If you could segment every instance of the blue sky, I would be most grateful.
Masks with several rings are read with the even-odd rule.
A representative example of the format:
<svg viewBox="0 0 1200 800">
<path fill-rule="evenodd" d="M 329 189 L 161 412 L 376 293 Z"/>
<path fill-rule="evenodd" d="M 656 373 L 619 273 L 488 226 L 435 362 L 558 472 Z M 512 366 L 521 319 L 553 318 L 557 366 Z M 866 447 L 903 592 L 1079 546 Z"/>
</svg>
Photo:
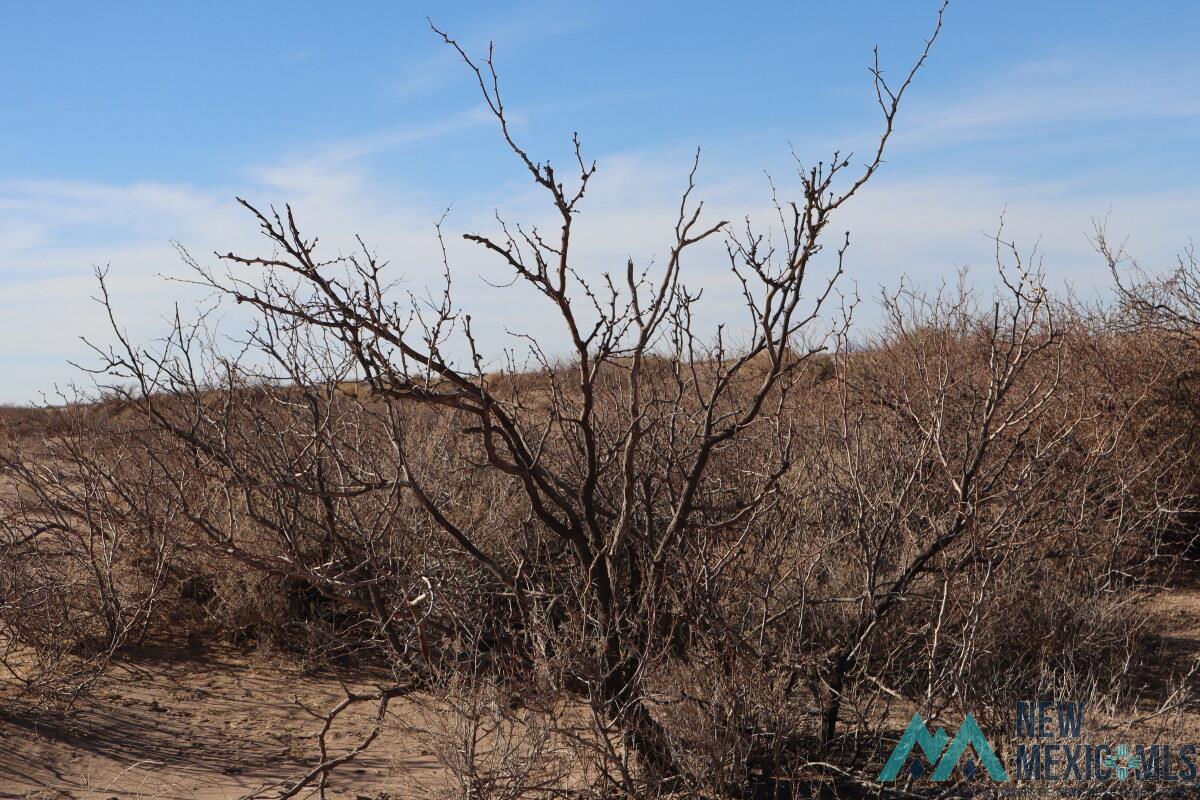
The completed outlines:
<svg viewBox="0 0 1200 800">
<path fill-rule="evenodd" d="M 162 277 L 183 274 L 170 243 L 176 239 L 198 254 L 257 246 L 253 227 L 232 201 L 236 194 L 264 203 L 292 201 L 306 226 L 337 248 L 361 232 L 414 288 L 437 273 L 432 224 L 448 205 L 450 232 L 486 229 L 493 208 L 516 220 L 545 213 L 486 118 L 468 72 L 426 26 L 427 15 L 478 54 L 490 38 L 520 139 L 535 156 L 562 162 L 575 129 L 601 169 L 582 221 L 587 269 L 663 253 L 669 215 L 696 146 L 704 147 L 699 191 L 721 216 L 764 215 L 769 197 L 764 170 L 787 188 L 791 148 L 808 161 L 867 145 L 878 124 L 867 69 L 875 43 L 888 73 L 901 74 L 919 50 L 935 16 L 936 2 L 850 2 L 839 3 L 458 3 L 9 3 L 0 36 L 0 382 L 0 402 L 25 402 L 78 376 L 66 361 L 87 357 L 78 337 L 106 338 L 94 303 L 93 265 L 108 265 L 121 320 L 137 338 L 153 338 L 176 300 L 192 298 Z M 844 218 L 855 234 L 848 275 L 865 297 L 905 274 L 926 285 L 971 264 L 985 283 L 990 250 L 985 234 L 1005 211 L 1009 231 L 1028 247 L 1038 243 L 1050 281 L 1090 291 L 1106 279 L 1085 238 L 1092 218 L 1104 215 L 1147 265 L 1168 261 L 1191 237 L 1200 189 L 1200 91 L 1197 87 L 1200 6 L 1183 2 L 960 2 L 950 7 L 940 42 L 903 112 L 886 168 Z M 500 330 L 529 319 L 522 302 L 479 281 L 494 267 L 456 244 L 451 256 L 465 277 L 459 300 Z M 722 266 L 714 251 L 691 266 L 695 283 L 721 286 Z M 708 312 L 713 321 L 731 312 L 717 295 Z"/>
</svg>

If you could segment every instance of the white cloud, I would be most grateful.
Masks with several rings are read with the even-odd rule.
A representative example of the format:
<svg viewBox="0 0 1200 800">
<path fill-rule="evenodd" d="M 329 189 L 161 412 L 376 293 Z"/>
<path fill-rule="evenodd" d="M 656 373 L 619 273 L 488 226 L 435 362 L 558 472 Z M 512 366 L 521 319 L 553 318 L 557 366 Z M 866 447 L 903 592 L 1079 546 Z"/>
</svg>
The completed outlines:
<svg viewBox="0 0 1200 800">
<path fill-rule="evenodd" d="M 1080 57 L 1056 57 L 1021 64 L 1000 75 L 931 99 L 916 91 L 895 143 L 901 147 L 928 147 L 1039 134 L 1056 127 L 1084 128 L 1102 123 L 1133 122 L 1141 124 L 1200 117 L 1200 103 L 1190 85 L 1178 79 L 1178 67 L 1112 57 L 1102 61 Z"/>
<path fill-rule="evenodd" d="M 361 163 L 364 159 L 413 144 L 485 124 L 494 124 L 494 120 L 484 107 L 476 107 L 444 119 L 346 138 L 307 148 L 302 152 L 292 154 L 273 164 L 252 167 L 247 170 L 250 180 L 268 190 L 291 193 L 300 192 L 310 195 L 329 195 L 346 196 L 361 189 L 364 183 L 364 172 Z"/>
<path fill-rule="evenodd" d="M 4 313 L 0 320 L 0 401 L 31 401 L 39 390 L 79 377 L 65 362 L 88 358 L 79 335 L 106 342 L 106 322 L 94 301 L 93 265 L 111 264 L 110 283 L 121 321 L 140 342 L 155 337 L 176 301 L 194 302 L 197 293 L 158 277 L 185 273 L 169 241 L 180 240 L 200 258 L 213 251 L 260 252 L 268 246 L 247 214 L 234 203 L 233 196 L 291 200 L 304 230 L 319 236 L 328 253 L 354 248 L 357 233 L 405 278 L 404 288 L 417 292 L 440 276 L 441 263 L 433 226 L 442 210 L 420 194 L 371 175 L 368 156 L 452 125 L 474 124 L 469 114 L 429 126 L 333 144 L 273 165 L 247 169 L 245 185 L 212 188 L 157 184 L 121 185 L 42 181 L 0 183 L 0 303 Z M 1149 264 L 1166 262 L 1188 239 L 1200 188 L 1106 195 L 1075 190 L 1065 183 L 1034 182 L 983 175 L 936 175 L 910 180 L 891 179 L 886 167 L 832 228 L 854 230 L 847 274 L 866 296 L 905 273 L 928 285 L 963 264 L 977 265 L 981 282 L 990 282 L 990 234 L 1006 206 L 1009 234 L 1028 247 L 1038 240 L 1051 283 L 1071 282 L 1082 288 L 1105 285 L 1108 277 L 1085 239 L 1092 218 L 1112 210 L 1112 230 L 1132 234 L 1131 249 Z M 593 279 L 606 269 L 621 270 L 628 256 L 640 263 L 665 255 L 692 153 L 682 149 L 605 156 L 578 223 L 576 246 L 581 270 Z M 480 277 L 501 283 L 509 277 L 499 263 L 457 236 L 464 231 L 495 232 L 492 210 L 497 206 L 507 219 L 554 228 L 553 214 L 535 187 L 523 183 L 483 188 L 446 221 L 457 296 L 497 355 L 507 328 L 541 336 L 553 328 L 553 315 L 540 313 L 528 289 L 491 289 Z M 749 213 L 764 225 L 771 219 L 767 181 L 734 165 L 702 163 L 697 197 L 706 199 L 706 218 L 740 221 Z M 707 288 L 703 322 L 727 320 L 739 310 L 722 249 L 717 243 L 697 251 L 687 266 L 690 285 Z"/>
</svg>

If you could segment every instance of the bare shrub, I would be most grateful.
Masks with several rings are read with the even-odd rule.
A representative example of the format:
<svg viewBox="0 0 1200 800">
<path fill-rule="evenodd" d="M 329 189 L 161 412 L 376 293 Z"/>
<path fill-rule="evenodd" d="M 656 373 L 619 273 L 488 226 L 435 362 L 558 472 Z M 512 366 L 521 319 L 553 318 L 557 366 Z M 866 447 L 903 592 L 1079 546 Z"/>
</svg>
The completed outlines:
<svg viewBox="0 0 1200 800">
<path fill-rule="evenodd" d="M 1091 241 L 1105 260 L 1113 277 L 1117 306 L 1108 316 L 1108 323 L 1132 356 L 1131 364 L 1142 372 L 1153 371 L 1152 392 L 1146 403 L 1153 408 L 1157 423 L 1152 440 L 1176 439 L 1186 455 L 1185 469 L 1195 476 L 1200 465 L 1200 375 L 1195 366 L 1200 346 L 1200 266 L 1193 246 L 1189 245 L 1182 253 L 1173 267 L 1163 270 L 1148 270 L 1110 238 L 1103 224 L 1096 223 Z M 1176 535 L 1190 549 L 1193 560 L 1197 557 L 1198 528 L 1193 504 Z M 1193 480 L 1189 487 L 1189 497 L 1200 496 L 1200 485 Z"/>
<path fill-rule="evenodd" d="M 6 677 L 23 689 L 57 697 L 73 697 L 100 673 L 117 650 L 144 637 L 166 578 L 167 565 L 176 549 L 168 530 L 175 524 L 174 508 L 149 506 L 140 486 L 120 479 L 142 457 L 130 439 L 107 426 L 105 408 L 75 405 L 41 413 L 43 423 L 15 433 L 0 450 L 3 513 L 0 517 L 0 645 Z"/>
<path fill-rule="evenodd" d="M 220 636 L 304 651 L 316 664 L 360 659 L 389 665 L 394 682 L 316 713 L 326 730 L 350 704 L 378 703 L 418 690 L 433 711 L 416 729 L 448 768 L 461 797 L 552 797 L 589 791 L 596 797 L 767 796 L 868 779 L 898 721 L 919 707 L 928 720 L 970 709 L 986 720 L 1017 698 L 1048 690 L 1116 702 L 1146 625 L 1134 612 L 1137 590 L 1163 575 L 1162 535 L 1177 523 L 1189 489 L 1178 468 L 1187 451 L 1157 396 L 1161 374 L 1129 367 L 1143 341 L 1048 295 L 1039 271 L 997 235 L 995 294 L 960 284 L 930 293 L 904 287 L 883 297 L 884 325 L 863 337 L 832 306 L 849 237 L 829 239 L 833 220 L 879 169 L 901 100 L 929 49 L 896 87 L 874 71 L 884 130 L 860 169 L 845 155 L 799 170 L 800 197 L 776 203 L 779 225 L 768 232 L 704 220 L 690 173 L 665 263 L 588 281 L 576 271 L 572 238 L 594 170 L 575 138 L 571 179 L 526 153 L 511 131 L 491 58 L 479 64 L 445 36 L 468 65 L 507 145 L 550 203 L 554 232 L 500 221 L 494 234 L 466 234 L 536 293 L 560 325 L 559 340 L 527 341 L 533 366 L 491 360 L 453 296 L 449 263 L 440 295 L 397 305 L 384 263 L 362 243 L 351 255 L 324 256 L 291 212 L 248 208 L 268 243 L 263 255 L 225 253 L 222 272 L 184 253 L 199 282 L 256 312 L 239 354 L 223 354 L 203 322 L 181 323 L 154 349 L 129 341 L 113 317 L 117 345 L 100 353 L 110 410 L 4 462 L 19 487 L 2 557 L 14 565 L 3 608 L 6 640 L 50 651 L 92 640 L 108 656 L 136 637 L 185 628 L 199 643 Z M 699 244 L 720 237 L 745 303 L 744 339 L 698 330 L 683 267 Z M 375 737 L 345 755 L 328 753 L 323 735 L 315 765 L 284 791 L 318 785 Z M 85 607 L 55 605 L 62 586 Z M 61 550 L 31 554 L 52 540 Z"/>
</svg>

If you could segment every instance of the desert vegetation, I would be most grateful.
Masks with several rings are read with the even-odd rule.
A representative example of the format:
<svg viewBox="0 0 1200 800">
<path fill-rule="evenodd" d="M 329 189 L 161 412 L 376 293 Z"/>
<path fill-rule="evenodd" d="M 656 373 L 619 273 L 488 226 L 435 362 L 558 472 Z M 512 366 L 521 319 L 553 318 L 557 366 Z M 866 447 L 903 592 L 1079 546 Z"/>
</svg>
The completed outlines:
<svg viewBox="0 0 1200 800">
<path fill-rule="evenodd" d="M 374 670 L 377 685 L 314 713 L 311 765 L 260 796 L 324 795 L 329 777 L 371 748 L 397 699 L 426 708 L 406 722 L 446 769 L 445 793 L 462 798 L 847 796 L 877 790 L 877 769 L 914 708 L 929 720 L 1006 714 L 1015 698 L 1065 695 L 1114 710 L 1132 702 L 1154 623 L 1143 599 L 1184 572 L 1194 555 L 1200 273 L 1193 258 L 1166 274 L 1139 269 L 1097 229 L 1097 259 L 1113 271 L 1114 302 L 1091 307 L 1046 289 L 1039 264 L 997 230 L 992 291 L 965 274 L 932 291 L 901 284 L 878 298 L 882 323 L 860 327 L 839 288 L 850 237 L 838 228 L 839 212 L 878 172 L 900 107 L 938 31 L 898 84 L 873 71 L 882 124 L 873 153 L 798 166 L 800 196 L 775 199 L 777 218 L 767 229 L 706 217 L 693 172 L 682 192 L 670 252 L 654 266 L 632 261 L 596 282 L 576 271 L 573 237 L 595 169 L 577 137 L 571 165 L 556 168 L 524 150 L 512 129 L 490 53 L 480 62 L 441 33 L 463 59 L 504 140 L 556 215 L 550 230 L 498 218 L 494 231 L 468 234 L 512 279 L 533 288 L 560 331 L 553 340 L 516 340 L 503 352 L 476 338 L 469 311 L 455 304 L 450 262 L 439 293 L 404 302 L 383 259 L 361 241 L 347 254 L 317 244 L 291 209 L 244 208 L 263 235 L 263 250 L 201 259 L 183 251 L 198 283 L 255 312 L 241 348 L 229 349 L 201 316 L 150 347 L 123 334 L 120 298 L 103 294 L 116 345 L 96 350 L 99 393 L 41 410 L 5 410 L 0 462 L 0 682 L 24 707 L 68 707 L 132 647 L 273 647 L 312 665 Z M 698 245 L 720 241 L 743 297 L 745 316 L 711 332 L 694 323 L 687 264 Z M 325 735 L 344 711 L 365 706 L 378 722 L 363 740 L 334 746 Z"/>
</svg>

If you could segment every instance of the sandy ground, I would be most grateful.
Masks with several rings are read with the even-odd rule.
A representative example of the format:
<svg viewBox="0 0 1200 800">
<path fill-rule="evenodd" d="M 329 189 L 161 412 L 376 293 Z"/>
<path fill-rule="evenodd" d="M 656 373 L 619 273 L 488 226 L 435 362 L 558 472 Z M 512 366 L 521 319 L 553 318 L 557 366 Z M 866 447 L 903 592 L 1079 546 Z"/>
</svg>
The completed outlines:
<svg viewBox="0 0 1200 800">
<path fill-rule="evenodd" d="M 277 796 L 279 782 L 294 777 L 316 762 L 319 722 L 293 701 L 294 697 L 316 711 L 328 709 L 345 696 L 338 676 L 315 676 L 286 661 L 241 658 L 231 654 L 191 661 L 150 658 L 122 662 L 69 713 L 28 717 L 12 706 L 0 721 L 0 797 L 39 800 L 153 798 L 188 800 L 224 800 L 250 795 Z M 402 732 L 404 716 L 420 713 L 415 703 L 401 699 L 393 701 L 391 718 L 382 736 L 369 751 L 338 770 L 330 783 L 329 797 L 380 800 L 431 796 L 445 780 L 435 758 Z M 342 714 L 328 738 L 331 756 L 350 749 L 373 727 L 374 705 L 362 705 Z M 371 687 L 360 680 L 346 685 L 362 691 Z"/>
<path fill-rule="evenodd" d="M 343 697 L 342 683 L 365 690 L 371 683 L 362 676 L 314 675 L 285 660 L 227 654 L 188 659 L 158 654 L 121 662 L 71 713 L 31 717 L 11 702 L 0 708 L 0 797 L 28 800 L 102 800 L 136 798 L 207 800 L 278 796 L 280 783 L 300 774 L 316 760 L 319 723 L 294 701 L 294 697 L 314 709 L 327 709 Z M 329 797 L 356 800 L 394 800 L 437 796 L 446 786 L 446 776 L 434 755 L 405 731 L 405 723 L 421 718 L 421 702 L 417 698 L 394 700 L 391 717 L 379 742 L 353 763 L 339 769 L 330 783 Z M 1200 656 L 1200 589 L 1170 591 L 1155 602 L 1161 635 L 1156 645 L 1162 669 L 1147 678 L 1139 704 L 1151 717 L 1134 725 L 1115 726 L 1136 734 L 1200 737 L 1200 672 L 1193 676 L 1192 695 L 1163 714 L 1152 714 Z M 373 707 L 362 706 L 340 718 L 330 738 L 331 754 L 352 748 L 372 726 Z"/>
</svg>

